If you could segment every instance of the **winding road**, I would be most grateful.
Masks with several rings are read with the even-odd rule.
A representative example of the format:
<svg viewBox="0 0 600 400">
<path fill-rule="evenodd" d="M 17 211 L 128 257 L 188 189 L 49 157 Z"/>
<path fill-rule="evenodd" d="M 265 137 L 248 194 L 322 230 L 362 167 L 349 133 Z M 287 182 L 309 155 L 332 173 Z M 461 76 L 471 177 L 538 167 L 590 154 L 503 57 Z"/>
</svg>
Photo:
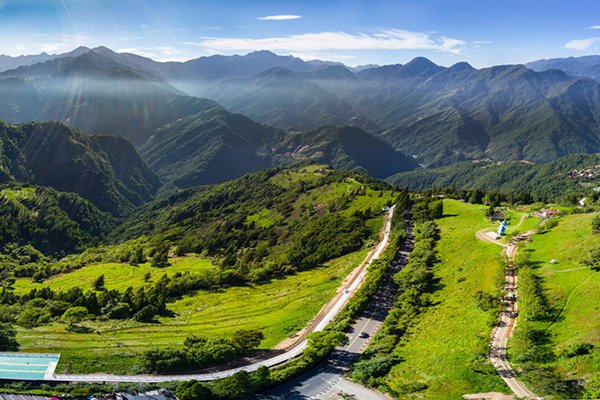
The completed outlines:
<svg viewBox="0 0 600 400">
<path fill-rule="evenodd" d="M 313 332 L 322 331 L 335 317 L 340 312 L 363 282 L 370 264 L 381 256 L 388 244 L 395 205 L 390 208 L 383 231 L 383 237 L 372 252 L 371 251 L 362 264 L 348 276 L 334 297 L 321 311 L 304 332 L 299 343 L 294 344 L 290 349 L 279 355 L 247 365 L 215 372 L 190 374 L 140 375 L 90 374 L 55 374 L 45 380 L 52 381 L 97 383 L 102 382 L 108 382 L 155 383 L 192 380 L 207 381 L 222 379 L 241 371 L 253 372 L 262 366 L 272 367 L 286 362 L 302 354 L 307 347 L 306 335 Z M 358 340 L 350 344 L 354 346 L 362 343 Z"/>
<path fill-rule="evenodd" d="M 490 356 L 490 361 L 496 369 L 501 377 L 511 390 L 518 398 L 535 399 L 540 399 L 540 397 L 534 394 L 528 387 L 518 380 L 517 375 L 507 360 L 507 343 L 515 327 L 518 309 L 517 298 L 517 276 L 514 261 L 517 249 L 516 241 L 512 241 L 505 245 L 498 241 L 492 239 L 481 230 L 475 234 L 478 239 L 493 243 L 503 247 L 502 253 L 507 256 L 509 263 L 508 267 L 506 268 L 504 289 L 506 293 L 503 302 L 505 306 L 501 313 L 501 317 L 493 331 L 492 338 Z M 521 235 L 523 237 L 528 237 L 534 234 L 534 231 L 529 231 Z"/>
</svg>

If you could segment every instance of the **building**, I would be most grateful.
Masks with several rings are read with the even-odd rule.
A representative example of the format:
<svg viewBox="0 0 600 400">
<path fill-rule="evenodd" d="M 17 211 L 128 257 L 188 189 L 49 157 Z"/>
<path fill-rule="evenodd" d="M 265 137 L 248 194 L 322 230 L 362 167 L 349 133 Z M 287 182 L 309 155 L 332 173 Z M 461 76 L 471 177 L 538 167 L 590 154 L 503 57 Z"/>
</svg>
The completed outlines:
<svg viewBox="0 0 600 400">
<path fill-rule="evenodd" d="M 498 228 L 497 233 L 499 235 L 504 235 L 507 227 L 507 221 L 505 220 L 503 220 L 500 224 Z"/>
<path fill-rule="evenodd" d="M 542 209 L 541 211 L 542 215 L 544 218 L 548 218 L 553 216 L 559 213 L 559 210 L 555 209 Z"/>
</svg>

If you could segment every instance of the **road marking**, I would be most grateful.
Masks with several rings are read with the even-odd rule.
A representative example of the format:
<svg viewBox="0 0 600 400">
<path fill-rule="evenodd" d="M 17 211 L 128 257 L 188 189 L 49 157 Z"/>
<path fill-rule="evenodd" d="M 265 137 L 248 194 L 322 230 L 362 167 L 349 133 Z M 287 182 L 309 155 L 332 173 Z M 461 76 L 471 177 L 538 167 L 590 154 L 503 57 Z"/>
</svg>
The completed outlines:
<svg viewBox="0 0 600 400">
<path fill-rule="evenodd" d="M 356 337 L 347 347 L 347 349 L 350 349 L 357 340 L 360 339 L 360 332 L 367 326 L 370 321 L 371 320 L 366 320 L 361 329 L 357 330 L 358 333 Z"/>
</svg>

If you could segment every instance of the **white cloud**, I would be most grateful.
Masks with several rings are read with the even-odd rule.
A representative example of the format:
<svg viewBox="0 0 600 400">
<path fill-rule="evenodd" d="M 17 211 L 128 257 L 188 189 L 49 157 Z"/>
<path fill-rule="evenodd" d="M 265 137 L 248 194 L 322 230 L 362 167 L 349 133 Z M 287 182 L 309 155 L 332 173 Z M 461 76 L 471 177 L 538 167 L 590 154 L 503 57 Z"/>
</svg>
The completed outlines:
<svg viewBox="0 0 600 400">
<path fill-rule="evenodd" d="M 384 50 L 431 50 L 454 53 L 459 53 L 466 42 L 462 40 L 420 32 L 415 32 L 397 29 L 386 29 L 373 34 L 339 32 L 325 32 L 301 34 L 277 37 L 259 38 L 235 38 L 205 37 L 193 45 L 202 47 L 208 51 L 224 53 L 238 51 L 268 50 L 277 52 L 306 53 L 317 53 L 331 51 Z"/>
<path fill-rule="evenodd" d="M 187 60 L 188 58 L 182 56 L 183 52 L 177 48 L 165 46 L 160 46 L 151 48 L 145 47 L 138 47 L 120 48 L 116 50 L 119 53 L 131 53 L 139 55 L 145 57 L 150 58 L 156 61 L 178 61 Z"/>
<path fill-rule="evenodd" d="M 342 62 L 354 59 L 356 57 L 352 55 L 343 54 L 329 53 L 294 53 L 293 55 L 306 61 L 316 60 L 320 60 L 335 61 Z"/>
<path fill-rule="evenodd" d="M 259 20 L 268 21 L 281 21 L 292 20 L 301 19 L 302 17 L 301 15 L 285 14 L 283 15 L 275 15 L 258 17 Z"/>
<path fill-rule="evenodd" d="M 76 47 L 86 45 L 89 38 L 85 35 L 58 34 L 58 35 L 42 34 L 37 35 L 47 40 L 36 43 L 36 47 L 41 51 L 49 53 L 61 52 L 73 50 Z"/>
<path fill-rule="evenodd" d="M 593 25 L 589 27 L 589 29 L 598 30 L 600 29 L 600 25 Z"/>
<path fill-rule="evenodd" d="M 565 44 L 565 47 L 571 49 L 581 51 L 586 50 L 590 48 L 599 43 L 600 43 L 600 37 L 589 37 L 591 38 L 572 40 L 570 41 Z"/>
<path fill-rule="evenodd" d="M 492 41 L 483 40 L 480 40 L 471 42 L 473 44 L 474 48 L 479 49 L 483 46 L 487 45 L 492 44 Z"/>
</svg>

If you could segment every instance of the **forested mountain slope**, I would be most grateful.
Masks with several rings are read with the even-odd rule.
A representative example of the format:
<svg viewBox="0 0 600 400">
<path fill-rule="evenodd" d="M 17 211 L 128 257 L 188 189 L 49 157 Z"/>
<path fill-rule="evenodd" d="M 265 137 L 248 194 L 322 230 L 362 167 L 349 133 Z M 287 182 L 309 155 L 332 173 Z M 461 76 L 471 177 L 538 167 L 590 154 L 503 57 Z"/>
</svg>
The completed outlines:
<svg viewBox="0 0 600 400">
<path fill-rule="evenodd" d="M 134 239 L 142 235 L 148 236 L 154 241 L 167 241 L 177 245 L 178 252 L 204 252 L 221 260 L 222 265 L 238 278 L 243 279 L 285 274 L 287 268 L 302 269 L 313 267 L 327 260 L 359 248 L 370 233 L 365 224 L 371 216 L 379 213 L 381 207 L 390 200 L 387 184 L 357 173 L 314 167 L 305 167 L 298 169 L 270 169 L 248 174 L 241 178 L 221 184 L 190 189 L 166 198 L 149 203 L 131 217 L 112 234 L 114 241 Z"/>
<path fill-rule="evenodd" d="M 398 171 L 406 171 L 420 168 L 413 159 L 395 150 L 387 143 L 369 134 L 360 128 L 348 126 L 344 127 L 326 126 L 316 130 L 300 133 L 292 133 L 286 136 L 284 140 L 276 149 L 279 158 L 288 162 L 296 161 L 301 162 L 326 163 L 337 169 L 344 169 L 348 170 L 359 169 L 371 176 L 377 178 L 386 178 Z"/>
<path fill-rule="evenodd" d="M 50 120 L 67 122 L 76 127 L 91 133 L 125 137 L 135 145 L 145 142 L 155 129 L 173 120 L 200 110 L 197 106 L 197 99 L 185 95 L 171 86 L 164 80 L 147 71 L 132 68 L 93 52 L 89 52 L 78 56 L 61 58 L 0 73 L 0 93 L 1 97 L 0 120 L 11 122 L 46 121 Z"/>
<path fill-rule="evenodd" d="M 524 64 L 529 68 L 535 71 L 546 71 L 554 69 L 563 71 L 568 74 L 574 76 L 585 77 L 600 81 L 600 56 L 596 55 L 589 55 L 589 56 L 558 58 L 546 59 L 538 60 Z"/>
<path fill-rule="evenodd" d="M 121 138 L 106 136 L 88 135 L 62 124 L 54 123 L 33 123 L 21 125 L 12 125 L 0 123 L 0 177 L 3 182 L 17 181 L 52 187 L 61 191 L 74 192 L 94 203 L 98 208 L 116 215 L 125 215 L 135 207 L 151 199 L 160 185 L 158 178 L 146 167 L 131 144 Z"/>
<path fill-rule="evenodd" d="M 433 188 L 440 188 L 475 189 L 507 193 L 530 193 L 535 201 L 554 201 L 559 199 L 572 201 L 586 195 L 595 197 L 599 194 L 592 189 L 600 186 L 600 155 L 573 154 L 555 160 L 551 162 L 537 165 L 520 162 L 480 162 L 476 163 L 466 162 L 440 168 L 423 170 L 398 174 L 388 180 L 395 184 L 417 190 L 427 190 Z"/>
<path fill-rule="evenodd" d="M 180 187 L 190 187 L 210 183 L 216 183 L 236 178 L 248 172 L 254 171 L 272 166 L 271 147 L 282 138 L 283 132 L 259 124 L 241 115 L 230 113 L 216 103 L 207 101 L 207 107 L 199 113 L 177 120 L 162 127 L 140 149 L 140 153 L 152 170 L 156 171 L 166 182 L 171 182 Z"/>
<path fill-rule="evenodd" d="M 97 243 L 116 225 L 114 220 L 109 214 L 102 212 L 91 203 L 72 193 L 59 192 L 49 188 L 26 186 L 12 184 L 0 186 L 0 253 L 8 256 L 22 265 L 37 261 L 40 251 L 45 255 L 59 256 L 82 250 L 89 246 Z M 0 254 L 1 271 L 7 267 L 6 262 Z"/>
</svg>

